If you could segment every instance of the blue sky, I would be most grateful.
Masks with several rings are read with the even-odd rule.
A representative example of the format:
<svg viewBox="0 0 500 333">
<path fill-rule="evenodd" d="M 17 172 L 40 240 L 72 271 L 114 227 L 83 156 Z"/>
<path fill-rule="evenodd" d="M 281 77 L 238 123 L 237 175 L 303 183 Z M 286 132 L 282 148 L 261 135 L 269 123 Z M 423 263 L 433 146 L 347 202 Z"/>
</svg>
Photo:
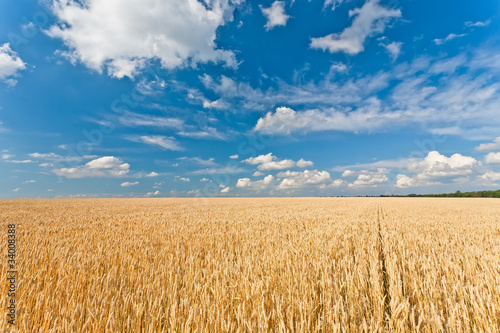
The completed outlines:
<svg viewBox="0 0 500 333">
<path fill-rule="evenodd" d="M 500 7 L 498 1 L 457 1 L 453 3 L 431 1 L 321 0 L 270 1 L 216 0 L 140 0 L 3 1 L 0 6 L 0 198 L 49 197 L 159 197 L 310 196 L 430 193 L 500 188 Z"/>
</svg>

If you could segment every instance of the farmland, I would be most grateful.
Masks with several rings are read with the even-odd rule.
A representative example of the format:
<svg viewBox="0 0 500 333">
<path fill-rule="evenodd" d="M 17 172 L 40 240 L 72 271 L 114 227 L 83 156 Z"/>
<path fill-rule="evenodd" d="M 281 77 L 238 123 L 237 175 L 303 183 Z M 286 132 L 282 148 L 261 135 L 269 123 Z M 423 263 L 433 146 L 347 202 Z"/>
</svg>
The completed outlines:
<svg viewBox="0 0 500 333">
<path fill-rule="evenodd" d="M 0 200 L 0 217 L 4 232 L 0 243 L 4 254 L 7 248 L 7 224 L 16 223 L 17 241 L 16 330 L 20 332 L 267 332 L 498 332 L 500 328 L 500 201 L 492 199 L 429 198 L 257 198 L 253 199 L 104 199 Z M 7 258 L 0 260 L 2 288 L 0 297 L 4 310 L 8 303 Z M 3 331 L 10 331 L 5 310 L 0 322 Z"/>
</svg>

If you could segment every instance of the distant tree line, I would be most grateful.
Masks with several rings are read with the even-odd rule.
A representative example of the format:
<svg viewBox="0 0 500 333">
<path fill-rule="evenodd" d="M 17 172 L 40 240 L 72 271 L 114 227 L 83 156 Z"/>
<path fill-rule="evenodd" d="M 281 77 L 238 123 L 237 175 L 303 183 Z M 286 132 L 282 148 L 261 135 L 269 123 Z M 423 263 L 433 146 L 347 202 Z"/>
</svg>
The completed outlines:
<svg viewBox="0 0 500 333">
<path fill-rule="evenodd" d="M 477 198 L 500 198 L 500 189 L 498 190 L 493 190 L 465 192 L 457 191 L 453 193 L 431 194 L 420 194 L 398 195 L 381 195 L 381 197 L 454 197 Z"/>
</svg>

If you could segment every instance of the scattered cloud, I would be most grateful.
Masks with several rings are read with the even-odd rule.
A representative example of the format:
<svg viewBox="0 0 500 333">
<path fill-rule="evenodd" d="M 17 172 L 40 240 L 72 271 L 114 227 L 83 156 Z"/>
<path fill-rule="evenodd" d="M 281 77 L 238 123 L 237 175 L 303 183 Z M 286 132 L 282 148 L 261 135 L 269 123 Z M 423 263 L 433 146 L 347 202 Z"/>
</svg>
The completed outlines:
<svg viewBox="0 0 500 333">
<path fill-rule="evenodd" d="M 5 81 L 8 85 L 13 86 L 18 82 L 14 78 L 19 76 L 19 71 L 26 69 L 26 65 L 17 54 L 17 53 L 12 50 L 9 43 L 5 43 L 2 45 L 0 45 L 0 80 Z"/>
<path fill-rule="evenodd" d="M 305 170 L 301 172 L 295 171 L 288 171 L 278 173 L 276 177 L 283 178 L 277 189 L 294 189 L 301 188 L 308 185 L 326 185 L 332 182 L 330 175 L 327 171 L 309 170 Z"/>
<path fill-rule="evenodd" d="M 263 176 L 265 174 L 260 171 L 256 171 L 251 175 L 255 177 Z"/>
<path fill-rule="evenodd" d="M 206 182 L 211 181 L 209 179 L 204 177 L 205 178 L 201 178 L 200 181 L 201 182 Z"/>
<path fill-rule="evenodd" d="M 19 187 L 14 189 L 13 188 L 12 192 L 17 192 L 22 189 Z"/>
<path fill-rule="evenodd" d="M 331 10 L 333 11 L 334 10 L 344 2 L 344 0 L 325 0 L 323 8 L 327 8 L 331 6 Z"/>
<path fill-rule="evenodd" d="M 296 162 L 297 167 L 304 168 L 309 167 L 314 165 L 315 164 L 311 161 L 307 161 L 302 158 L 300 160 Z"/>
<path fill-rule="evenodd" d="M 165 150 L 169 150 L 178 151 L 183 149 L 178 143 L 174 137 L 168 137 L 160 135 L 144 135 L 142 136 L 136 136 L 126 137 L 131 141 L 143 143 L 154 146 L 158 146 Z"/>
<path fill-rule="evenodd" d="M 207 168 L 198 170 L 191 172 L 191 174 L 196 175 L 203 175 L 224 174 L 234 174 L 241 173 L 246 171 L 245 169 L 230 165 L 226 165 L 228 166 L 220 166 L 212 168 Z"/>
<path fill-rule="evenodd" d="M 198 63 L 219 62 L 235 68 L 236 62 L 233 52 L 220 49 L 215 44 L 217 29 L 232 19 L 232 14 L 235 7 L 240 4 L 240 0 L 208 0 L 204 2 L 179 0 L 159 2 L 155 0 L 112 0 L 104 2 L 96 0 L 89 0 L 83 4 L 73 1 L 55 0 L 52 9 L 58 21 L 57 25 L 52 26 L 45 32 L 51 37 L 61 39 L 69 49 L 60 53 L 74 63 L 79 62 L 100 73 L 106 68 L 109 75 L 119 78 L 126 76 L 133 78 L 149 61 L 158 59 L 163 68 L 170 69 Z"/>
<path fill-rule="evenodd" d="M 446 38 L 442 39 L 435 39 L 433 40 L 436 45 L 441 45 L 449 41 L 454 39 L 459 38 L 466 36 L 466 34 L 458 34 L 450 33 Z"/>
<path fill-rule="evenodd" d="M 128 187 L 133 186 L 139 184 L 139 182 L 137 181 L 135 182 L 125 182 L 121 183 L 120 187 L 121 186 L 124 187 Z"/>
<path fill-rule="evenodd" d="M 261 5 L 260 7 L 263 14 L 266 18 L 267 22 L 265 25 L 266 30 L 270 30 L 277 26 L 285 26 L 290 16 L 286 15 L 285 10 L 285 1 L 274 1 L 271 6 L 272 7 L 265 8 Z"/>
<path fill-rule="evenodd" d="M 190 178 L 184 177 L 178 177 L 179 180 L 185 182 L 190 182 Z"/>
<path fill-rule="evenodd" d="M 62 156 L 58 154 L 52 152 L 50 153 L 40 153 L 37 152 L 28 154 L 31 157 L 39 159 L 42 159 L 55 162 L 75 162 L 87 159 L 93 159 L 97 157 L 97 155 L 82 155 L 84 156 L 76 155 L 72 155 Z"/>
<path fill-rule="evenodd" d="M 119 177 L 127 175 L 129 172 L 130 165 L 113 156 L 105 156 L 93 160 L 85 164 L 76 167 L 55 169 L 52 171 L 56 174 L 68 178 L 100 177 Z"/>
<path fill-rule="evenodd" d="M 232 189 L 230 187 L 226 187 L 224 188 L 219 192 L 222 193 L 227 193 Z"/>
<path fill-rule="evenodd" d="M 160 195 L 160 191 L 158 190 L 157 190 L 153 192 L 148 192 L 144 195 L 147 197 L 156 196 Z"/>
<path fill-rule="evenodd" d="M 238 159 L 239 157 L 239 155 L 237 154 L 233 155 L 232 155 L 228 158 L 233 159 Z"/>
<path fill-rule="evenodd" d="M 403 188 L 421 186 L 436 185 L 440 184 L 444 181 L 451 181 L 459 177 L 463 177 L 473 174 L 478 168 L 480 164 L 477 160 L 471 157 L 458 154 L 454 154 L 449 157 L 443 155 L 436 151 L 431 151 L 425 158 L 419 159 L 414 159 L 407 167 L 407 172 L 414 174 L 410 176 L 403 174 L 398 174 L 397 177 L 396 187 Z"/>
<path fill-rule="evenodd" d="M 493 153 L 488 153 L 485 157 L 485 159 L 484 159 L 487 164 L 500 164 L 500 152 L 495 152 L 497 153 L 491 152 Z"/>
<path fill-rule="evenodd" d="M 34 163 L 35 161 L 27 159 L 28 160 L 5 160 L 5 162 L 19 164 L 21 164 Z"/>
<path fill-rule="evenodd" d="M 214 158 L 204 159 L 197 157 L 180 157 L 177 159 L 184 161 L 198 165 L 205 166 L 217 166 L 218 164 L 216 163 Z"/>
<path fill-rule="evenodd" d="M 258 170 L 262 171 L 279 170 L 295 167 L 296 163 L 292 160 L 288 159 L 280 160 L 275 156 L 272 155 L 272 153 L 269 153 L 265 155 L 260 155 L 256 157 L 250 158 L 243 161 L 245 163 L 254 165 L 258 164 Z"/>
<path fill-rule="evenodd" d="M 332 53 L 340 52 L 344 52 L 351 55 L 355 55 L 363 51 L 366 38 L 373 35 L 382 33 L 391 18 L 397 18 L 401 17 L 401 11 L 398 9 L 389 9 L 379 5 L 379 0 L 367 0 L 363 6 L 349 11 L 349 17 L 355 16 L 351 26 L 346 28 L 340 34 L 336 33 L 321 37 L 311 39 L 310 47 L 317 49 L 327 50 Z"/>
<path fill-rule="evenodd" d="M 381 46 L 385 48 L 387 52 L 390 56 L 393 61 L 397 59 L 401 53 L 402 42 L 393 42 L 389 43 L 380 43 Z"/>
<path fill-rule="evenodd" d="M 375 171 L 363 170 L 358 171 L 346 170 L 343 172 L 342 177 L 357 177 L 357 179 L 351 183 L 348 184 L 349 187 L 359 188 L 360 187 L 376 187 L 380 184 L 384 183 L 388 181 L 386 174 L 390 171 L 384 168 L 379 168 Z"/>
<path fill-rule="evenodd" d="M 498 137 L 491 143 L 483 143 L 481 144 L 475 148 L 478 151 L 491 151 L 500 150 L 500 137 Z"/>
<path fill-rule="evenodd" d="M 491 19 L 489 19 L 483 22 L 481 21 L 474 22 L 472 21 L 469 21 L 465 22 L 465 26 L 470 27 L 483 27 L 487 26 L 491 23 Z"/>
<path fill-rule="evenodd" d="M 157 177 L 159 174 L 156 172 L 150 172 L 150 173 L 145 176 L 147 177 Z"/>
<path fill-rule="evenodd" d="M 240 188 L 244 188 L 254 190 L 262 190 L 266 189 L 271 185 L 274 180 L 275 179 L 273 175 L 269 175 L 264 178 L 264 179 L 256 181 L 252 181 L 248 178 L 242 178 L 238 179 L 236 186 L 236 187 Z"/>
<path fill-rule="evenodd" d="M 38 181 L 34 180 L 26 180 L 28 181 L 24 181 L 23 184 L 35 183 Z"/>
</svg>

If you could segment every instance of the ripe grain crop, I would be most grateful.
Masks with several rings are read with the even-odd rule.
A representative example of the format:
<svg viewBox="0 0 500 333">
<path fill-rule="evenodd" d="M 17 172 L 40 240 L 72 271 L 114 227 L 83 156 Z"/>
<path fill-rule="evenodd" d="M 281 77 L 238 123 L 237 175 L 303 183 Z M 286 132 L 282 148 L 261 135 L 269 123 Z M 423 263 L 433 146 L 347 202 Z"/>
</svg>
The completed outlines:
<svg viewBox="0 0 500 333">
<path fill-rule="evenodd" d="M 5 231 L 8 223 L 16 223 L 18 274 L 16 298 L 17 315 L 15 328 L 10 327 L 4 314 L 0 319 L 3 332 L 388 332 L 500 332 L 500 201 L 492 199 L 382 198 L 260 198 L 256 199 L 130 199 L 0 200 L 0 220 Z M 5 255 L 0 260 L 2 288 L 0 298 L 4 310 L 8 301 L 6 280 L 7 262 Z M 0 235 L 2 249 L 7 249 L 7 238 Z"/>
</svg>

